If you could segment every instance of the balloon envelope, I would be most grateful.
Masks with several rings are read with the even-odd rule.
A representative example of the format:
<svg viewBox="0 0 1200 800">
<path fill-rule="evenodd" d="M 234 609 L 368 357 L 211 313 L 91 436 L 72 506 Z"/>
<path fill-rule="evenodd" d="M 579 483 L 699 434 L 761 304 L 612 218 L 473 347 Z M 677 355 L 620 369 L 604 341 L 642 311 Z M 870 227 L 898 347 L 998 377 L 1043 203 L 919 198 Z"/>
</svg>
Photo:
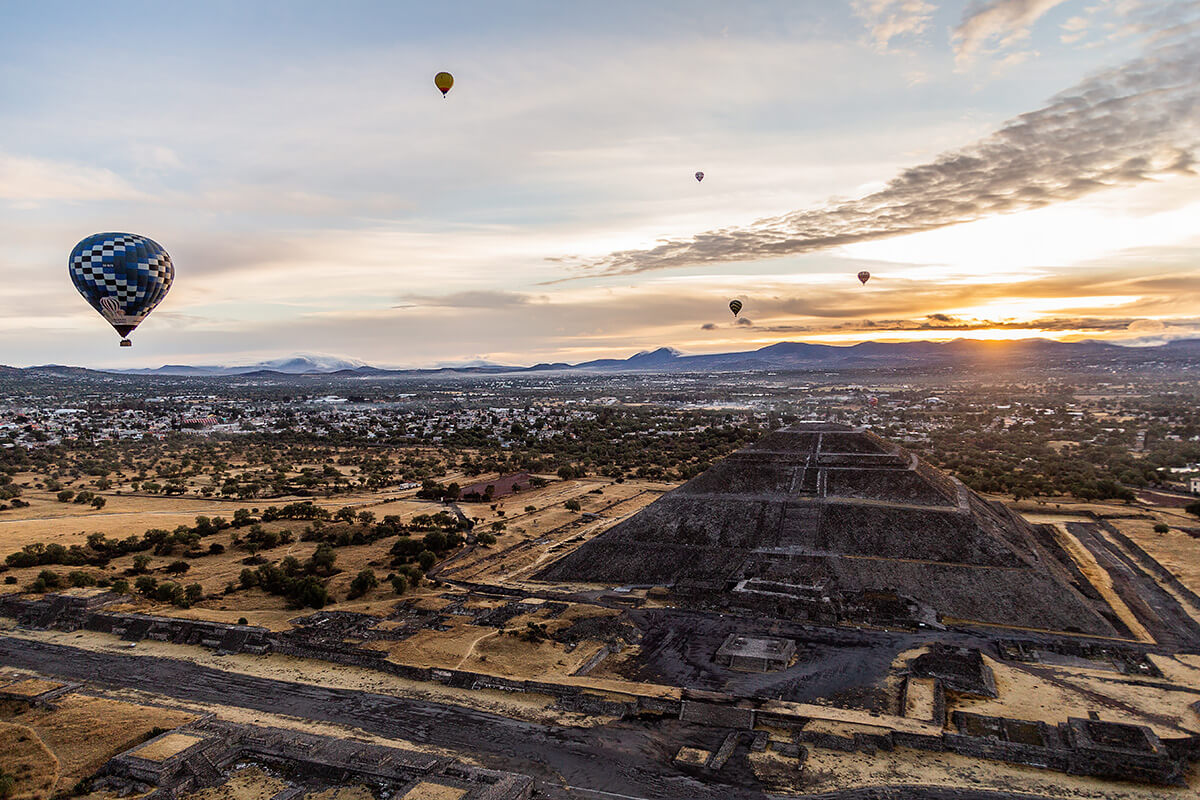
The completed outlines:
<svg viewBox="0 0 1200 800">
<path fill-rule="evenodd" d="M 444 97 L 452 87 L 454 82 L 453 76 L 447 72 L 438 72 L 434 79 L 435 86 L 442 92 Z"/>
<path fill-rule="evenodd" d="M 857 277 L 864 286 L 870 278 L 870 273 L 866 270 L 858 272 Z"/>
<path fill-rule="evenodd" d="M 698 170 L 695 174 L 695 179 L 699 182 L 703 181 L 704 176 L 704 172 Z"/>
<path fill-rule="evenodd" d="M 744 306 L 740 300 L 735 299 L 729 302 L 729 307 L 732 312 L 736 317 L 742 308 Z"/>
<path fill-rule="evenodd" d="M 95 234 L 80 241 L 72 251 L 69 260 L 69 272 L 74 285 L 87 302 L 108 321 L 123 338 L 133 331 L 162 300 L 172 285 L 175 271 L 169 255 L 161 245 L 146 237 L 133 234 L 112 232 Z"/>
</svg>

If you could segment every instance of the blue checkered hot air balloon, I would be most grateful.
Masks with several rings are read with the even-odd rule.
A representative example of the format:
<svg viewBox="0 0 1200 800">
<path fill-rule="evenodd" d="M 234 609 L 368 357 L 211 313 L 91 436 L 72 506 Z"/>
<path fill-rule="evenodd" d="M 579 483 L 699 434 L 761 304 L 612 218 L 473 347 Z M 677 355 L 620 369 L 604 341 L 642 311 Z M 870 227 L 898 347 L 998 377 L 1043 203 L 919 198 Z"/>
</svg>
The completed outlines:
<svg viewBox="0 0 1200 800">
<path fill-rule="evenodd" d="M 69 261 L 70 276 L 76 288 L 88 303 L 102 315 L 122 337 L 121 347 L 132 345 L 127 337 L 163 299 L 173 283 L 174 267 L 168 254 L 161 245 L 146 237 L 134 234 L 109 232 L 95 234 L 80 241 L 73 249 Z"/>
</svg>

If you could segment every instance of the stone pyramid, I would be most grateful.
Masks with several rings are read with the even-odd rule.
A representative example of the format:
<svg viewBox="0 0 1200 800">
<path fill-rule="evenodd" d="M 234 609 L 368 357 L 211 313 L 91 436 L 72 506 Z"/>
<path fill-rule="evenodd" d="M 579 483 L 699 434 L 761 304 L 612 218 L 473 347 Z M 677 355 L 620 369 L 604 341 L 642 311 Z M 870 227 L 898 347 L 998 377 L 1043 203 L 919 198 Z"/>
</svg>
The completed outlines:
<svg viewBox="0 0 1200 800">
<path fill-rule="evenodd" d="M 716 594 L 755 589 L 854 599 L 868 593 L 888 593 L 913 600 L 947 620 L 1107 635 L 1118 633 L 1112 614 L 1077 577 L 1050 537 L 999 503 L 985 499 L 903 449 L 863 429 L 831 423 L 801 423 L 768 434 L 542 570 L 538 580 L 637 585 L 701 585 Z"/>
</svg>

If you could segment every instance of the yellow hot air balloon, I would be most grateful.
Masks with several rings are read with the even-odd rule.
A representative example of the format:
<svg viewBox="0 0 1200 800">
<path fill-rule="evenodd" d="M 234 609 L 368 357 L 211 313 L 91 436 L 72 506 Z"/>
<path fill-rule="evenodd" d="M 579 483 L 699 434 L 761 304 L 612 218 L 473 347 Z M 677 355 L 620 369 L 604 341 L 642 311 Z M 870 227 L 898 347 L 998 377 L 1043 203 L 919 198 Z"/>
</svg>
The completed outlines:
<svg viewBox="0 0 1200 800">
<path fill-rule="evenodd" d="M 441 91 L 444 97 L 450 90 L 454 83 L 454 78 L 449 72 L 438 72 L 434 79 L 435 86 Z"/>
</svg>

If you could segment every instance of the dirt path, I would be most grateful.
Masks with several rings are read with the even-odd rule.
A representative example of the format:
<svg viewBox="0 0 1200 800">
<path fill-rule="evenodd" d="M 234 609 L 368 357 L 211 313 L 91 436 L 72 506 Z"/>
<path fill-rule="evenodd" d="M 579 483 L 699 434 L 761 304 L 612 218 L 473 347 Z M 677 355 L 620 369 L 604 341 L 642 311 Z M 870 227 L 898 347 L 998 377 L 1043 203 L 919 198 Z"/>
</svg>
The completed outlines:
<svg viewBox="0 0 1200 800">
<path fill-rule="evenodd" d="M 490 637 L 499 635 L 499 630 L 493 630 L 485 633 L 473 640 L 463 656 L 456 665 L 454 669 L 460 669 L 465 662 L 470 659 L 473 654 L 478 643 Z"/>
</svg>

